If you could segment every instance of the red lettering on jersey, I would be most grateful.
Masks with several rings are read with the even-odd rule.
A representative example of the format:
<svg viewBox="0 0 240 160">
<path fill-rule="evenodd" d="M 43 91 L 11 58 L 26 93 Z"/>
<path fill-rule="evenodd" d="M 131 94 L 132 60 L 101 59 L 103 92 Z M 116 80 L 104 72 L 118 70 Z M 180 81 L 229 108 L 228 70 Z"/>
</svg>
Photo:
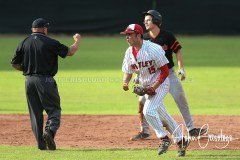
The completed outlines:
<svg viewBox="0 0 240 160">
<path fill-rule="evenodd" d="M 150 66 L 152 66 L 153 62 L 152 60 L 150 61 L 149 62 Z"/>
<path fill-rule="evenodd" d="M 138 62 L 139 68 L 148 67 L 152 66 L 154 64 L 154 60 L 152 60 L 150 61 Z"/>
<path fill-rule="evenodd" d="M 139 68 L 142 68 L 142 64 L 141 63 L 143 62 L 138 62 Z"/>
<path fill-rule="evenodd" d="M 147 63 L 147 61 L 143 62 L 142 63 L 142 67 L 146 67 Z"/>
<path fill-rule="evenodd" d="M 154 74 L 156 71 L 155 67 L 153 66 L 152 66 L 148 68 L 149 74 Z"/>
<path fill-rule="evenodd" d="M 134 70 L 138 69 L 138 68 L 136 64 L 133 64 L 130 66 L 132 70 Z"/>
</svg>

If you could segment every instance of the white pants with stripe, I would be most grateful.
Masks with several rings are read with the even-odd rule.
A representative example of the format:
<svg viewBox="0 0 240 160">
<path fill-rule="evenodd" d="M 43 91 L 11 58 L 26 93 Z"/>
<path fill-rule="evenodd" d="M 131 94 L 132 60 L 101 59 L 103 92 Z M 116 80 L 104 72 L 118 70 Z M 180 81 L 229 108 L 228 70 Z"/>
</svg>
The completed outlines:
<svg viewBox="0 0 240 160">
<path fill-rule="evenodd" d="M 170 87 L 169 91 L 172 96 L 174 99 L 180 111 L 185 123 L 187 130 L 189 131 L 195 128 L 192 118 L 190 114 L 189 107 L 186 99 L 185 94 L 180 81 L 179 80 L 173 68 L 169 70 L 169 76 L 168 76 L 170 83 Z M 148 134 L 150 133 L 149 125 L 146 120 L 144 116 L 143 118 L 143 122 L 139 125 L 141 126 L 141 131 Z M 139 103 L 140 101 L 143 105 L 145 103 L 146 99 L 144 96 L 140 96 L 139 99 Z"/>
<path fill-rule="evenodd" d="M 166 136 L 167 134 L 163 126 L 163 124 L 166 124 L 168 128 L 170 133 L 173 134 L 174 138 L 174 142 L 178 142 L 181 140 L 182 140 L 183 135 L 181 130 L 174 119 L 170 116 L 165 107 L 163 103 L 163 100 L 166 95 L 169 91 L 169 80 L 168 78 L 156 89 L 157 94 L 153 96 L 146 95 L 144 96 L 146 100 L 144 105 L 143 112 L 145 118 L 148 123 L 154 130 L 158 138 L 162 138 Z"/>
</svg>

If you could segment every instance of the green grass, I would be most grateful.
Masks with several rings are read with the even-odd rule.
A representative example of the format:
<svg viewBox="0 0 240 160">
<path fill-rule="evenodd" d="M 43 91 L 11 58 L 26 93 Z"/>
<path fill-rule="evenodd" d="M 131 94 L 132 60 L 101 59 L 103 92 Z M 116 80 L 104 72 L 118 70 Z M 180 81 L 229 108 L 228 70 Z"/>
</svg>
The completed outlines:
<svg viewBox="0 0 240 160">
<path fill-rule="evenodd" d="M 240 36 L 233 37 L 229 37 L 225 36 L 224 37 L 218 36 L 213 37 L 207 36 L 201 36 L 199 37 L 178 37 L 180 42 L 183 47 L 184 61 L 186 66 L 191 67 L 240 67 L 239 59 L 240 59 L 239 47 L 240 41 Z M 83 35 L 80 47 L 78 53 L 74 57 L 67 60 L 60 60 L 60 70 L 117 70 L 121 68 L 122 60 L 124 54 L 127 47 L 127 44 L 124 37 L 84 37 Z M 3 37 L 0 36 L 1 51 L 0 58 L 0 70 L 12 70 L 10 62 L 17 46 L 24 37 L 23 36 L 19 37 L 14 36 L 10 37 L 5 36 Z M 52 36 L 61 42 L 67 45 L 71 45 L 73 41 L 71 37 L 66 37 Z"/>
<path fill-rule="evenodd" d="M 129 91 L 130 92 L 124 92 L 121 88 L 121 84 L 122 74 L 120 70 L 102 71 L 91 71 L 82 70 L 78 71 L 60 71 L 56 78 L 62 100 L 62 104 L 63 114 L 137 114 L 137 97 Z M 238 68 L 222 68 L 201 67 L 197 68 L 187 68 L 188 80 L 183 84 L 191 109 L 191 113 L 195 115 L 212 115 L 216 114 L 235 115 L 239 115 L 240 111 L 240 102 L 238 99 L 240 96 L 240 92 L 236 92 L 240 87 L 238 83 L 240 73 Z M 0 86 L 0 113 L 27 113 L 27 106 L 25 98 L 24 83 L 24 77 L 20 75 L 20 73 L 16 71 L 8 72 L 10 71 L 5 71 L 1 73 L 4 78 L 0 79 Z M 167 108 L 171 114 L 180 114 L 171 96 L 168 95 L 165 102 Z M 235 73 L 235 76 L 228 76 L 229 72 Z"/>
<path fill-rule="evenodd" d="M 83 37 L 78 53 L 73 57 L 59 61 L 59 72 L 56 77 L 62 102 L 63 114 L 137 114 L 137 97 L 130 92 L 124 92 L 121 88 L 122 75 L 121 68 L 122 60 L 127 45 L 123 37 Z M 239 82 L 240 72 L 240 54 L 239 49 L 240 37 L 216 37 L 205 36 L 201 37 L 178 37 L 183 47 L 184 60 L 187 73 L 187 80 L 182 83 L 193 115 L 240 115 L 240 103 L 239 99 L 240 95 L 240 86 Z M 54 152 L 43 152 L 38 150 L 34 147 L 28 147 L 0 146 L 0 159 L 7 160 L 11 159 L 18 160 L 46 159 L 57 160 L 95 159 L 111 160 L 130 159 L 134 160 L 145 159 L 176 159 L 176 151 L 170 151 L 160 157 L 156 155 L 156 150 L 143 149 L 139 150 L 81 150 L 69 148 L 66 149 L 62 148 Z M 13 70 L 10 65 L 11 59 L 18 44 L 24 37 L 9 36 L 0 36 L 1 51 L 0 58 L 0 114 L 5 113 L 28 113 L 24 88 L 24 78 L 21 73 Z M 200 150 L 198 151 L 189 151 L 187 155 L 184 159 L 194 160 L 201 159 L 205 160 L 212 159 L 240 159 L 240 150 L 216 150 L 212 151 Z M 171 114 L 180 114 L 172 98 L 168 95 L 165 100 L 166 107 Z M 71 37 L 53 37 L 68 45 L 72 43 Z"/>
<path fill-rule="evenodd" d="M 121 86 L 122 77 L 121 66 L 125 50 L 127 46 L 124 37 L 83 37 L 81 45 L 77 54 L 73 57 L 62 60 L 60 58 L 59 67 L 59 71 L 56 78 L 58 84 L 60 95 L 62 99 L 61 104 L 62 104 L 63 114 L 137 114 L 137 97 L 130 92 L 126 92 L 122 91 Z M 185 64 L 185 68 L 187 72 L 187 80 L 182 83 L 191 109 L 191 113 L 195 115 L 205 114 L 210 115 L 218 114 L 233 115 L 240 115 L 240 103 L 239 99 L 240 95 L 240 84 L 238 83 L 240 75 L 240 62 L 239 64 L 240 54 L 238 45 L 240 42 L 240 37 L 178 37 L 183 46 L 183 51 Z M 1 75 L 0 82 L 0 113 L 28 113 L 25 97 L 24 84 L 24 78 L 21 73 L 12 69 L 10 65 L 10 61 L 17 45 L 24 37 L 0 37 L 0 42 L 2 45 L 0 57 L 0 71 Z M 179 114 L 173 99 L 168 95 L 165 100 L 167 108 L 171 114 Z M 58 39 L 69 46 L 73 40 L 69 37 L 53 37 Z"/>
<path fill-rule="evenodd" d="M 165 154 L 158 156 L 156 150 L 145 149 L 131 150 L 133 149 L 123 150 L 118 149 L 100 150 L 83 150 L 68 148 L 66 149 L 62 148 L 57 150 L 53 152 L 49 151 L 40 151 L 32 147 L 28 147 L 0 146 L 0 153 L 1 151 L 0 158 L 2 160 L 7 160 L 11 159 L 18 160 L 34 160 L 32 159 L 41 160 L 98 160 L 139 160 L 139 159 L 143 160 L 147 159 L 151 160 L 166 159 L 183 159 L 181 158 L 177 158 L 176 151 L 169 151 Z M 186 160 L 211 160 L 209 159 L 220 160 L 227 159 L 236 160 L 240 158 L 240 151 L 236 150 L 214 150 L 210 151 L 204 150 L 197 151 L 188 151 L 186 157 L 183 158 Z"/>
</svg>

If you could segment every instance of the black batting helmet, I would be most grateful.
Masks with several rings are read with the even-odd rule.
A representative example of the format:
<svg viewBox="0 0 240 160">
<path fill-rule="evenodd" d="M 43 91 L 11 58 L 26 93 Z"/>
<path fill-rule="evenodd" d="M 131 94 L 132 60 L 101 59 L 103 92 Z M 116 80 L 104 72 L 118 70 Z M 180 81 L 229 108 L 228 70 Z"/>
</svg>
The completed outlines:
<svg viewBox="0 0 240 160">
<path fill-rule="evenodd" d="M 154 10 L 150 10 L 148 11 L 143 13 L 144 16 L 149 15 L 151 15 L 153 18 L 153 23 L 160 26 L 162 23 L 162 17 L 160 13 L 158 11 Z"/>
</svg>

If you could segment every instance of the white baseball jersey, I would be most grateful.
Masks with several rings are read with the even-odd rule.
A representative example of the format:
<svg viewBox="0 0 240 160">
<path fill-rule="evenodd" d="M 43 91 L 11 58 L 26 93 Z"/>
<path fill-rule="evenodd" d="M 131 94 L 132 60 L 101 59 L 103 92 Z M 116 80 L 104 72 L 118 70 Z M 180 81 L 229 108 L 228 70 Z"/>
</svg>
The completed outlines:
<svg viewBox="0 0 240 160">
<path fill-rule="evenodd" d="M 143 44 L 135 59 L 133 52 L 133 47 L 129 47 L 126 51 L 122 67 L 122 72 L 130 74 L 137 73 L 139 76 L 139 83 L 144 86 L 150 86 L 155 83 L 161 71 L 157 69 L 169 62 L 165 56 L 165 53 L 161 46 L 152 42 L 143 40 Z M 145 95 L 146 101 L 144 105 L 143 113 L 145 117 L 147 122 L 152 126 L 158 138 L 166 137 L 167 133 L 163 127 L 163 122 L 169 127 L 171 132 L 175 137 L 174 141 L 177 142 L 181 141 L 182 134 L 181 130 L 177 126 L 176 122 L 168 113 L 163 103 L 163 100 L 169 90 L 169 81 L 167 77 L 164 82 L 156 89 L 156 95 L 153 96 Z"/>
<path fill-rule="evenodd" d="M 165 56 L 165 52 L 160 45 L 153 43 L 152 42 L 143 40 L 143 44 L 136 57 L 136 60 L 133 54 L 133 48 L 131 45 L 126 51 L 125 56 L 123 61 L 122 70 L 125 73 L 131 74 L 134 73 L 139 74 L 139 83 L 144 86 L 152 85 L 157 79 L 160 74 L 160 70 L 158 68 L 168 63 L 168 61 L 166 57 Z"/>
</svg>

